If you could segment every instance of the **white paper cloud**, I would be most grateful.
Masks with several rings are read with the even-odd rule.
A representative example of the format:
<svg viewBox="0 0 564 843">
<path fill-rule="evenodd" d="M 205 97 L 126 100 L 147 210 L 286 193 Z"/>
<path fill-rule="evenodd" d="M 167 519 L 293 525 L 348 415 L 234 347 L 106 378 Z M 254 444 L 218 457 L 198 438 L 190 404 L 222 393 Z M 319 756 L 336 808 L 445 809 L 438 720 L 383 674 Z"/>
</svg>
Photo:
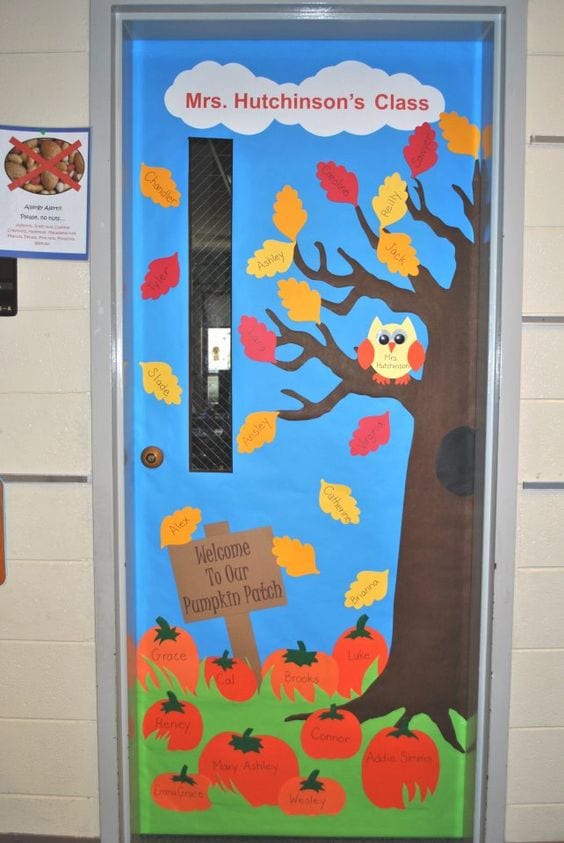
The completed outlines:
<svg viewBox="0 0 564 843">
<path fill-rule="evenodd" d="M 221 65 L 213 61 L 204 61 L 180 73 L 165 93 L 164 102 L 169 112 L 194 128 L 205 129 L 221 124 L 240 134 L 250 135 L 264 131 L 274 120 L 286 125 L 302 125 L 304 129 L 318 136 L 331 136 L 343 131 L 358 135 L 370 134 L 387 125 L 400 130 L 412 130 L 424 122 L 435 122 L 445 107 L 444 97 L 438 89 L 421 84 L 415 77 L 403 73 L 391 75 L 358 61 L 346 61 L 334 66 L 324 68 L 298 85 L 291 83 L 279 84 L 265 77 L 257 77 L 246 67 L 237 63 Z"/>
</svg>

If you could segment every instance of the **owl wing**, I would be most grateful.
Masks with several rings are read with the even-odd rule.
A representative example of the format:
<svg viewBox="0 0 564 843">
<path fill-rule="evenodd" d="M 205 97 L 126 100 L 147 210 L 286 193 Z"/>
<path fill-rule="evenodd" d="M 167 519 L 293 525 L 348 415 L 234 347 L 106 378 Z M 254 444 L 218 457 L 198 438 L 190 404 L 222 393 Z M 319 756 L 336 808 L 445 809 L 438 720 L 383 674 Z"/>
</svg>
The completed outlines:
<svg viewBox="0 0 564 843">
<path fill-rule="evenodd" d="M 415 340 L 408 350 L 408 354 L 407 356 L 408 362 L 414 371 L 418 371 L 422 366 L 425 361 L 426 355 L 425 350 L 421 343 L 417 340 Z"/>
<path fill-rule="evenodd" d="M 364 369 L 368 369 L 371 365 L 374 359 L 374 349 L 372 344 L 369 339 L 365 339 L 358 347 L 357 352 L 357 359 L 360 366 Z"/>
<path fill-rule="evenodd" d="M 415 340 L 409 347 L 407 354 L 407 362 L 416 373 L 421 367 L 425 361 L 425 350 L 419 341 L 420 340 Z"/>
</svg>

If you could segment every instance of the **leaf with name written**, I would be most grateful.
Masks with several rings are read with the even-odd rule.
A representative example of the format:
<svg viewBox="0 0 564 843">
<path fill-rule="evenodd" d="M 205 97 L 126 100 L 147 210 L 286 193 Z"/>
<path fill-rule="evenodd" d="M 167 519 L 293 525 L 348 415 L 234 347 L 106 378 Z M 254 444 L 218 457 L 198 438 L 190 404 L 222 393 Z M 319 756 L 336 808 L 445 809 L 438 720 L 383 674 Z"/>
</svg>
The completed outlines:
<svg viewBox="0 0 564 843">
<path fill-rule="evenodd" d="M 276 435 L 277 411 L 259 411 L 248 415 L 240 429 L 237 437 L 238 453 L 250 453 L 266 444 L 273 442 Z"/>
<path fill-rule="evenodd" d="M 493 141 L 493 128 L 491 124 L 489 124 L 482 128 L 481 140 L 482 152 L 482 156 L 484 159 L 488 159 L 492 157 Z"/>
<path fill-rule="evenodd" d="M 139 362 L 143 372 L 143 389 L 149 394 L 153 394 L 158 400 L 162 400 L 167 404 L 180 404 L 181 400 L 182 388 L 179 386 L 178 379 L 174 374 L 170 365 L 164 362 Z"/>
<path fill-rule="evenodd" d="M 317 166 L 316 175 L 329 200 L 335 202 L 352 204 L 355 207 L 358 203 L 358 192 L 359 190 L 357 177 L 353 172 L 347 171 L 345 167 L 331 161 L 329 162 L 320 162 Z"/>
<path fill-rule="evenodd" d="M 356 455 L 365 456 L 369 453 L 378 450 L 379 447 L 388 443 L 390 438 L 390 430 L 389 411 L 381 415 L 369 416 L 364 418 L 359 421 L 358 427 L 354 432 L 351 440 L 349 444 L 351 455 Z"/>
<path fill-rule="evenodd" d="M 386 597 L 388 590 L 388 580 L 389 570 L 383 571 L 363 571 L 359 572 L 356 579 L 350 584 L 349 589 L 345 595 L 345 607 L 357 609 L 371 605 L 376 601 L 382 600 Z"/>
<path fill-rule="evenodd" d="M 303 543 L 297 539 L 293 539 L 287 536 L 282 537 L 274 537 L 273 542 L 273 553 L 279 566 L 285 569 L 287 574 L 294 577 L 298 577 L 310 574 L 319 574 L 316 564 L 315 551 L 312 545 Z"/>
<path fill-rule="evenodd" d="M 190 542 L 193 534 L 196 530 L 202 519 L 202 513 L 199 508 L 185 507 L 164 518 L 161 523 L 160 534 L 161 544 L 161 548 L 173 545 L 182 545 Z"/>
<path fill-rule="evenodd" d="M 415 129 L 414 133 L 410 135 L 408 145 L 404 148 L 403 153 L 406 161 L 410 168 L 412 177 L 416 177 L 434 166 L 438 159 L 437 149 L 438 145 L 435 132 L 429 123 L 423 123 Z"/>
<path fill-rule="evenodd" d="M 360 509 L 358 508 L 356 499 L 352 495 L 352 491 L 350 487 L 342 484 L 331 483 L 321 480 L 319 498 L 319 504 L 322 511 L 329 515 L 334 519 L 346 525 L 353 524 L 358 524 L 360 521 Z"/>
<path fill-rule="evenodd" d="M 269 330 L 265 324 L 259 321 L 255 317 L 249 316 L 242 316 L 238 328 L 241 339 L 246 356 L 252 360 L 259 362 L 275 362 L 276 339 L 276 335 L 273 331 Z"/>
<path fill-rule="evenodd" d="M 177 189 L 176 184 L 173 180 L 171 171 L 165 168 L 147 166 L 142 162 L 140 172 L 140 187 L 142 195 L 150 199 L 155 203 L 165 208 L 180 206 L 180 200 L 181 194 Z"/>
<path fill-rule="evenodd" d="M 389 226 L 403 218 L 407 211 L 407 194 L 406 183 L 401 177 L 397 172 L 387 177 L 379 188 L 378 195 L 372 199 L 372 207 L 382 226 Z"/>
<path fill-rule="evenodd" d="M 150 299 L 155 300 L 164 295 L 172 288 L 178 284 L 180 277 L 180 268 L 177 252 L 170 256 L 156 259 L 150 262 L 148 266 L 148 270 L 144 278 L 144 282 L 141 286 L 142 299 L 146 300 Z"/>
<path fill-rule="evenodd" d="M 377 249 L 377 258 L 384 263 L 392 273 L 398 273 L 403 276 L 416 276 L 419 272 L 419 261 L 417 257 L 416 251 L 411 245 L 411 239 L 407 234 L 399 233 L 390 233 L 381 231 L 379 237 L 379 241 Z"/>
<path fill-rule="evenodd" d="M 298 281 L 293 278 L 278 281 L 278 293 L 283 305 L 288 310 L 288 316 L 294 321 L 313 321 L 317 323 L 321 322 L 321 297 L 320 293 L 310 287 L 306 281 Z"/>
<path fill-rule="evenodd" d="M 266 277 L 271 277 L 278 273 L 287 271 L 292 263 L 294 254 L 295 243 L 289 243 L 281 241 L 272 240 L 268 240 L 263 242 L 262 248 L 255 251 L 253 257 L 248 260 L 247 273 L 258 278 Z"/>
<path fill-rule="evenodd" d="M 470 122 L 466 117 L 458 115 L 455 111 L 447 113 L 440 114 L 439 124 L 443 137 L 447 142 L 447 146 L 450 151 L 456 154 L 463 154 L 478 158 L 480 146 L 480 131 L 478 127 Z"/>
<path fill-rule="evenodd" d="M 274 224 L 279 231 L 294 242 L 308 218 L 308 214 L 303 208 L 302 202 L 297 191 L 287 184 L 277 193 L 274 208 L 273 220 Z"/>
</svg>

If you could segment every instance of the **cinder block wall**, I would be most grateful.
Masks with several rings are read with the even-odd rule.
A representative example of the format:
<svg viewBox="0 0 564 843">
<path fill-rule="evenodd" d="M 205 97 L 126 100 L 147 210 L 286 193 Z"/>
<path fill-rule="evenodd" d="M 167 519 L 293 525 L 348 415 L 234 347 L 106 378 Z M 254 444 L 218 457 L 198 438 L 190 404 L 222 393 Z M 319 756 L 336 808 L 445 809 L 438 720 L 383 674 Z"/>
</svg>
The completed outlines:
<svg viewBox="0 0 564 843">
<path fill-rule="evenodd" d="M 564 840 L 564 491 L 521 490 L 518 523 L 518 549 L 516 573 L 508 777 L 507 838 L 508 842 Z M 523 327 L 522 385 L 519 481 L 564 482 L 564 321 L 560 324 L 526 323 Z M 564 146 L 527 143 L 523 313 L 527 316 L 564 316 Z M 564 135 L 564 2 L 560 0 L 530 0 L 528 29 L 527 140 L 534 135 Z"/>
<path fill-rule="evenodd" d="M 0 590 L 0 832 L 95 837 L 98 833 L 91 517 L 90 488 L 85 484 L 10 484 L 6 491 L 9 580 Z M 564 492 L 524 491 L 520 492 L 507 819 L 507 843 L 564 840 L 564 505 Z M 14 319 L 0 319 L 0 473 L 89 474 L 89 266 L 80 262 L 20 260 L 20 314 Z M 88 125 L 88 0 L 18 1 L 0 0 L 0 123 L 43 127 Z M 524 325 L 520 480 L 564 481 L 564 325 Z M 564 147 L 527 145 L 524 314 L 564 315 Z M 564 1 L 532 0 L 529 5 L 528 135 L 564 133 Z"/>
<path fill-rule="evenodd" d="M 0 832 L 97 836 L 98 822 L 94 629 L 90 486 L 83 484 L 8 484 L 5 491 L 8 562 L 8 582 L 0 588 Z M 19 261 L 20 313 L 14 318 L 0 318 L 0 474 L 90 474 L 89 270 L 87 262 L 23 260 Z M 0 1 L 0 123 L 42 128 L 88 126 L 88 0 Z"/>
</svg>

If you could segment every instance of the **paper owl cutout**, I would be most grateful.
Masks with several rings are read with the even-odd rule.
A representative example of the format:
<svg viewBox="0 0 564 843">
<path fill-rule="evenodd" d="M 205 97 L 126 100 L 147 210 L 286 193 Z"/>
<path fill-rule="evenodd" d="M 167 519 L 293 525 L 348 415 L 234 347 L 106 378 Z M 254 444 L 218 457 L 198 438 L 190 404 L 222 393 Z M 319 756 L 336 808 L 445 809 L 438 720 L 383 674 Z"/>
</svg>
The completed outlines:
<svg viewBox="0 0 564 843">
<path fill-rule="evenodd" d="M 410 371 L 417 371 L 422 367 L 425 360 L 425 349 L 418 339 L 415 328 L 410 318 L 406 317 L 401 324 L 397 323 L 391 323 L 383 324 L 377 316 L 372 323 L 367 337 L 359 346 L 357 350 L 357 358 L 360 366 L 364 369 L 374 368 L 373 380 L 381 384 L 388 384 L 393 383 L 403 385 L 407 384 L 411 380 Z"/>
</svg>

